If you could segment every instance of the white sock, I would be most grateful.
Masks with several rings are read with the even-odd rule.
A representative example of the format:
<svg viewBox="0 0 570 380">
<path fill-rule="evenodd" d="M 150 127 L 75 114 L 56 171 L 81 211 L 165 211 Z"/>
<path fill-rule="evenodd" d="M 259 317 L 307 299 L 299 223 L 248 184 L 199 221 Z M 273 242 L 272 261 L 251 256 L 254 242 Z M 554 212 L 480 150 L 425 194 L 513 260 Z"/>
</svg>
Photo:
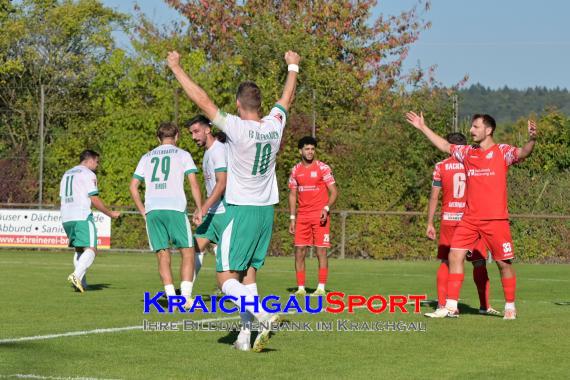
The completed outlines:
<svg viewBox="0 0 570 380">
<path fill-rule="evenodd" d="M 248 311 L 244 312 L 246 313 L 240 313 L 240 318 L 243 326 L 247 326 L 242 329 L 242 332 L 246 332 L 248 335 L 250 332 L 250 327 L 254 320 L 254 316 Z M 245 286 L 250 292 L 253 296 L 259 295 L 258 294 L 258 292 L 256 283 L 246 285 Z M 240 331 L 240 336 L 237 337 L 240 339 L 241 333 Z"/>
<path fill-rule="evenodd" d="M 318 289 L 325 290 L 325 284 L 321 283 L 318 284 Z"/>
<path fill-rule="evenodd" d="M 182 297 L 183 295 L 188 300 L 192 297 L 193 282 L 189 281 L 182 281 L 180 287 Z"/>
<path fill-rule="evenodd" d="M 87 270 L 92 264 L 95 258 L 95 252 L 90 249 L 85 249 L 79 258 L 75 269 L 74 273 L 77 278 L 81 280 L 85 274 Z"/>
<path fill-rule="evenodd" d="M 505 310 L 515 310 L 515 304 L 514 302 L 510 303 L 512 302 L 506 302 L 505 305 Z"/>
<path fill-rule="evenodd" d="M 78 261 L 81 256 L 82 253 L 75 251 L 74 254 L 73 262 L 74 266 L 75 269 L 77 266 Z"/>
<path fill-rule="evenodd" d="M 249 302 L 253 302 L 254 298 L 249 289 L 238 281 L 234 279 L 229 279 L 223 283 L 222 287 L 222 291 L 227 295 L 235 296 L 238 299 L 234 302 L 238 307 L 241 311 L 241 296 L 245 296 L 245 299 Z M 266 312 L 262 309 L 261 304 L 258 303 L 258 308 L 259 312 L 255 312 L 254 306 L 250 305 L 246 306 L 246 310 L 250 313 L 257 319 L 262 322 L 267 320 L 270 314 Z"/>
<path fill-rule="evenodd" d="M 453 310 L 457 309 L 458 303 L 458 302 L 459 301 L 455 300 L 448 299 L 447 298 L 445 307 L 449 309 L 453 309 Z"/>
<path fill-rule="evenodd" d="M 195 264 L 194 277 L 194 281 L 195 281 L 201 269 L 203 263 L 204 253 L 200 252 L 196 252 L 195 255 Z"/>
<path fill-rule="evenodd" d="M 305 290 L 305 286 L 298 286 L 298 290 Z"/>
<path fill-rule="evenodd" d="M 170 296 L 175 296 L 176 294 L 175 289 L 173 285 L 174 284 L 167 284 L 169 285 L 164 285 L 165 292 L 167 297 Z"/>
</svg>

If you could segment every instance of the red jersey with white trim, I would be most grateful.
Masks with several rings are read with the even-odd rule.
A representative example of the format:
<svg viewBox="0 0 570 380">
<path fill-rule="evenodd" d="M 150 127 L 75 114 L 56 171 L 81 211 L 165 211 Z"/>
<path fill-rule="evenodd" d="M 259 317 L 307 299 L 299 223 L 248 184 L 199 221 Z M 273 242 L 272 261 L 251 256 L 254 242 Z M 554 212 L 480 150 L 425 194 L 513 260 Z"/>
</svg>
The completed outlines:
<svg viewBox="0 0 570 380">
<path fill-rule="evenodd" d="M 299 206 L 298 209 L 298 217 L 320 217 L 323 208 L 328 204 L 329 198 L 328 190 L 327 186 L 335 183 L 331 168 L 325 163 L 316 160 L 307 167 L 301 162 L 293 167 L 289 180 L 289 189 L 297 189 Z"/>
<path fill-rule="evenodd" d="M 466 175 L 464 165 L 452 156 L 436 164 L 434 169 L 432 186 L 442 188 L 441 224 L 452 225 L 457 225 L 462 218 L 465 211 L 466 203 Z"/>
<path fill-rule="evenodd" d="M 496 144 L 484 151 L 479 146 L 457 145 L 451 144 L 450 149 L 451 153 L 456 159 L 464 164 L 467 177 L 467 204 L 464 218 L 480 220 L 508 219 L 507 194 L 507 175 L 509 166 L 519 162 L 519 148 L 505 144 Z"/>
</svg>

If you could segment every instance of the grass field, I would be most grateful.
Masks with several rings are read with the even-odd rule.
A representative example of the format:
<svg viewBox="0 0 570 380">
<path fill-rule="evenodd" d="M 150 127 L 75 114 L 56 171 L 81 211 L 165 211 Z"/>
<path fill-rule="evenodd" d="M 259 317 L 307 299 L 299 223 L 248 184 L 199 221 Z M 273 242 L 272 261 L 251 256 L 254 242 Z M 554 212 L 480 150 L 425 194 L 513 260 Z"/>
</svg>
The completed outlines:
<svg viewBox="0 0 570 380">
<path fill-rule="evenodd" d="M 166 379 L 203 378 L 399 378 L 570 378 L 570 265 L 518 265 L 518 318 L 515 322 L 477 314 L 478 299 L 469 273 L 463 288 L 461 308 L 462 314 L 459 319 L 430 320 L 419 314 L 373 314 L 363 309 L 335 315 L 329 313 L 288 315 L 283 318 L 292 322 L 312 322 L 346 319 L 356 322 L 425 322 L 428 330 L 412 332 L 392 331 L 347 332 L 285 331 L 276 333 L 263 353 L 237 352 L 230 347 L 237 334 L 220 331 L 198 332 L 146 332 L 141 329 L 142 321 L 177 321 L 202 318 L 206 319 L 227 318 L 226 314 L 143 314 L 143 295 L 145 291 L 156 292 L 162 290 L 152 254 L 102 254 L 96 260 L 88 276 L 92 290 L 82 294 L 73 292 L 65 280 L 72 268 L 71 253 L 26 252 L 0 251 L 0 288 L 4 292 L 0 314 L 0 377 L 33 376 L 37 378 Z M 435 299 L 435 262 L 396 262 L 361 260 L 332 260 L 328 290 L 362 295 L 427 294 L 428 299 Z M 262 295 L 286 296 L 295 284 L 292 258 L 269 258 L 259 277 L 258 285 Z M 213 256 L 206 256 L 205 266 L 195 286 L 195 294 L 211 294 L 214 289 Z M 492 304 L 502 311 L 503 304 L 498 272 L 494 264 L 490 268 Z M 316 282 L 316 259 L 308 262 L 308 286 Z M 71 332 L 87 332 L 82 335 L 60 335 Z M 421 313 L 433 309 L 428 305 L 424 305 Z M 178 258 L 174 257 L 174 268 L 178 268 Z M 110 329 L 95 334 L 94 329 Z M 15 340 L 32 336 L 34 340 Z"/>
</svg>

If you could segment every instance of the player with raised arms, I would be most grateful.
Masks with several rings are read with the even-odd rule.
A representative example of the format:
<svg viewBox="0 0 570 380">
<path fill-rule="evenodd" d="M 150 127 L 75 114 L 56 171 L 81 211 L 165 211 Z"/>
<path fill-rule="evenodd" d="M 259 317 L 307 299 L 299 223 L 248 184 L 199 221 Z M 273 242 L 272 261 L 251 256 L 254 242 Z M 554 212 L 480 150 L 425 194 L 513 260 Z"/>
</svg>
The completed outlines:
<svg viewBox="0 0 570 380">
<path fill-rule="evenodd" d="M 465 212 L 452 238 L 449 259 L 449 271 L 446 307 L 436 310 L 434 317 L 442 318 L 455 316 L 461 287 L 464 279 L 464 262 L 467 252 L 480 239 L 484 239 L 486 245 L 491 251 L 499 269 L 505 298 L 504 320 L 516 320 L 515 296 L 516 276 L 512 261 L 514 257 L 514 248 L 510 229 L 507 202 L 507 175 L 509 166 L 522 161 L 532 153 L 536 142 L 537 130 L 535 121 L 528 120 L 529 141 L 519 148 L 505 144 L 496 144 L 492 138 L 497 124 L 492 117 L 486 114 L 477 114 L 473 116 L 470 132 L 474 145 L 456 145 L 450 143 L 427 127 L 422 113 L 407 112 L 406 117 L 407 121 L 423 133 L 438 149 L 455 157 L 465 167 L 467 192 Z"/>
<path fill-rule="evenodd" d="M 216 267 L 218 284 L 225 294 L 236 297 L 237 305 L 241 308 L 241 295 L 247 302 L 246 310 L 250 313 L 241 313 L 242 322 L 247 324 L 252 316 L 265 324 L 279 322 L 279 315 L 264 312 L 260 305 L 257 313 L 252 303 L 257 294 L 256 273 L 263 265 L 272 234 L 274 207 L 279 201 L 275 170 L 276 156 L 278 152 L 286 123 L 288 110 L 294 97 L 300 58 L 297 53 L 288 50 L 284 58 L 289 68 L 282 95 L 266 117 L 261 116 L 261 91 L 254 82 L 247 81 L 240 84 L 237 91 L 236 100 L 238 116 L 231 115 L 219 109 L 200 86 L 195 83 L 184 71 L 180 65 L 180 54 L 171 51 L 168 55 L 168 65 L 188 96 L 218 128 L 227 134 L 228 164 L 227 185 L 225 195 L 227 205 L 226 209 L 225 226 L 216 253 Z M 240 350 L 250 350 L 250 329 L 242 329 L 234 346 Z M 253 351 L 260 352 L 266 345 L 270 335 L 269 329 L 262 328 L 253 345 Z"/>
</svg>

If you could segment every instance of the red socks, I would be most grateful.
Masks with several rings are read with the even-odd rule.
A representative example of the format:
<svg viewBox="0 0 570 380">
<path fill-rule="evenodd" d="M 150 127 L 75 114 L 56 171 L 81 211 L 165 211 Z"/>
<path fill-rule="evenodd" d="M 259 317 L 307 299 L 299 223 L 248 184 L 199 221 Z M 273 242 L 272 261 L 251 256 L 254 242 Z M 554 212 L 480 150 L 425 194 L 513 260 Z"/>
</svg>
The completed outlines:
<svg viewBox="0 0 570 380">
<path fill-rule="evenodd" d="M 326 284 L 328 275 L 328 268 L 319 268 L 319 276 L 318 274 L 319 280 L 319 284 Z"/>
<path fill-rule="evenodd" d="M 516 276 L 514 276 L 510 278 L 502 278 L 501 280 L 503 288 L 506 303 L 513 303 L 515 302 L 516 280 Z"/>
<path fill-rule="evenodd" d="M 446 302 L 448 281 L 449 268 L 447 263 L 442 262 L 439 267 L 437 271 L 436 282 L 437 286 L 438 304 L 440 306 L 445 306 Z"/>
<path fill-rule="evenodd" d="M 459 298 L 460 292 L 464 278 L 464 273 L 450 273 L 448 277 L 448 290 L 447 299 L 453 300 L 457 301 Z"/>
<path fill-rule="evenodd" d="M 473 275 L 474 281 L 476 285 L 479 297 L 480 303 L 480 308 L 486 310 L 490 307 L 489 303 L 490 283 L 486 266 L 473 267 Z"/>
<path fill-rule="evenodd" d="M 299 286 L 304 286 L 305 284 L 305 271 L 298 271 L 300 272 L 296 272 L 297 284 Z"/>
</svg>

